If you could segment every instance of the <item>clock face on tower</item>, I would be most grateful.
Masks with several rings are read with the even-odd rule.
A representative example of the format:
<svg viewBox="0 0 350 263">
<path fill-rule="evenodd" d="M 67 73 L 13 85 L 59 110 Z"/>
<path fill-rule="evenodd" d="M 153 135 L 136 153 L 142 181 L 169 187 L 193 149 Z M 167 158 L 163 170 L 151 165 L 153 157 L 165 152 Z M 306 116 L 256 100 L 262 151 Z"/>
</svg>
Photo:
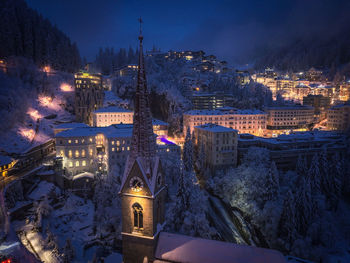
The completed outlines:
<svg viewBox="0 0 350 263">
<path fill-rule="evenodd" d="M 137 192 L 141 191 L 142 190 L 144 185 L 143 186 L 143 182 L 139 177 L 135 176 L 136 177 L 132 177 L 130 181 L 130 186 L 132 190 L 132 191 Z"/>
</svg>

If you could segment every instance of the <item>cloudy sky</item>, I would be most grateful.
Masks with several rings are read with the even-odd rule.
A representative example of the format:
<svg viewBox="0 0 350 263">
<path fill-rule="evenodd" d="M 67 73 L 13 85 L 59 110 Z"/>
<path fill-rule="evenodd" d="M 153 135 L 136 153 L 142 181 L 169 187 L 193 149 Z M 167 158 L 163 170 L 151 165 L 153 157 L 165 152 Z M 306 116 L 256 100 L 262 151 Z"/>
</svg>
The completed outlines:
<svg viewBox="0 0 350 263">
<path fill-rule="evenodd" d="M 137 46 L 138 23 L 137 18 L 142 16 L 144 23 L 144 33 L 146 49 L 155 45 L 164 51 L 185 49 L 202 50 L 216 55 L 223 59 L 233 62 L 251 57 L 257 49 L 266 46 L 282 45 L 294 38 L 316 34 L 326 37 L 350 22 L 350 1 L 342 0 L 213 0 L 192 1 L 172 0 L 73 0 L 27 0 L 29 6 L 39 11 L 78 44 L 82 56 L 92 60 L 100 47 L 128 48 Z"/>
</svg>

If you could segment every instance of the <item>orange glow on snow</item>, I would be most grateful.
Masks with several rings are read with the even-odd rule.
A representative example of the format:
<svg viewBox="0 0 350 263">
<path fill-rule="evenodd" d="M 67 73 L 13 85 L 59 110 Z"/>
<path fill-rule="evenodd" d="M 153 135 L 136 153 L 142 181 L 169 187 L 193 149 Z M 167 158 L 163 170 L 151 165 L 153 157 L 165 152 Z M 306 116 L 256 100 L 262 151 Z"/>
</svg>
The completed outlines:
<svg viewBox="0 0 350 263">
<path fill-rule="evenodd" d="M 32 108 L 28 108 L 30 109 L 27 111 L 27 115 L 28 113 L 32 119 L 36 121 L 36 120 L 42 118 L 43 116 L 38 112 L 39 111 Z"/>
<path fill-rule="evenodd" d="M 47 65 L 46 67 L 45 65 L 42 69 L 44 72 L 49 73 L 51 72 L 51 67 Z"/>
<path fill-rule="evenodd" d="M 19 134 L 26 139 L 30 141 L 34 138 L 35 134 L 35 131 L 32 129 L 24 128 L 20 128 L 19 130 Z"/>
<path fill-rule="evenodd" d="M 73 90 L 72 86 L 66 83 L 62 83 L 60 87 L 60 90 L 64 92 L 72 92 Z"/>
<path fill-rule="evenodd" d="M 51 97 L 40 95 L 42 96 L 39 96 L 38 100 L 40 104 L 40 106 L 49 107 L 52 101 L 52 98 Z"/>
</svg>

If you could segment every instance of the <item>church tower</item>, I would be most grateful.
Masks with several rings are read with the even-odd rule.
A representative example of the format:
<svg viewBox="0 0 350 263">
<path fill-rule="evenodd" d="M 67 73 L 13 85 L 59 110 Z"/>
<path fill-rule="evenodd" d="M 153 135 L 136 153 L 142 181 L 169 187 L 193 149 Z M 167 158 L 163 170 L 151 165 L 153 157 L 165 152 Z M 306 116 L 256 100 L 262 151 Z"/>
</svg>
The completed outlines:
<svg viewBox="0 0 350 263">
<path fill-rule="evenodd" d="M 142 43 L 143 39 L 141 27 L 142 20 L 140 18 L 140 31 L 139 42 L 140 40 L 137 85 L 134 100 L 134 109 L 133 130 L 130 155 L 127 160 L 122 180 L 120 191 L 122 206 L 122 229 L 123 259 L 124 263 L 153 262 L 158 235 L 164 223 L 164 207 L 166 188 L 164 181 L 164 177 L 160 160 L 156 153 L 156 137 L 153 132 L 152 121 L 149 102 L 149 94 L 147 89 L 146 76 L 144 65 L 143 47 Z"/>
</svg>

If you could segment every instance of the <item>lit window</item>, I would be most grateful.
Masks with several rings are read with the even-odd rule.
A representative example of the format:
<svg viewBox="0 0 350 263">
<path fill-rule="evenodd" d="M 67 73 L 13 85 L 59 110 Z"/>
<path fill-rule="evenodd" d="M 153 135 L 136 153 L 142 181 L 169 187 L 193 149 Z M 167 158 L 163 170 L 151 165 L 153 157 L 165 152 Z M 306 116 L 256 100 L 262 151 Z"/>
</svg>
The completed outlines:
<svg viewBox="0 0 350 263">
<path fill-rule="evenodd" d="M 129 145 L 127 148 L 128 152 L 130 149 Z"/>
<path fill-rule="evenodd" d="M 78 144 L 78 140 L 75 140 L 75 143 Z"/>
<path fill-rule="evenodd" d="M 68 143 L 71 144 L 71 140 L 68 140 Z"/>
<path fill-rule="evenodd" d="M 115 148 L 113 146 L 112 151 L 115 151 Z"/>
<path fill-rule="evenodd" d="M 86 160 L 82 161 L 82 166 L 86 166 L 86 161 L 84 161 Z"/>
<path fill-rule="evenodd" d="M 85 150 L 82 150 L 82 157 L 85 157 Z"/>
<path fill-rule="evenodd" d="M 84 143 L 85 141 L 85 139 L 81 139 L 83 140 L 80 142 Z"/>
<path fill-rule="evenodd" d="M 90 156 L 94 155 L 93 154 L 93 150 L 91 148 L 89 151 Z"/>
<path fill-rule="evenodd" d="M 90 140 L 90 142 L 94 141 L 91 139 L 93 138 L 88 139 Z"/>
<path fill-rule="evenodd" d="M 69 162 L 69 167 L 73 167 L 73 162 Z"/>
<path fill-rule="evenodd" d="M 79 167 L 79 161 L 76 161 L 75 166 L 78 167 Z"/>
<path fill-rule="evenodd" d="M 112 141 L 111 144 L 114 145 L 114 141 Z"/>
<path fill-rule="evenodd" d="M 79 157 L 79 151 L 77 149 L 75 152 L 75 157 Z"/>
<path fill-rule="evenodd" d="M 64 155 L 64 151 L 62 149 L 60 152 L 60 156 L 63 157 Z"/>
<path fill-rule="evenodd" d="M 124 147 L 122 147 L 122 151 L 124 151 Z"/>
<path fill-rule="evenodd" d="M 73 157 L 72 156 L 72 151 L 70 149 L 68 153 L 69 158 Z"/>
<path fill-rule="evenodd" d="M 119 145 L 120 147 L 120 141 L 116 141 L 118 147 Z"/>
</svg>

